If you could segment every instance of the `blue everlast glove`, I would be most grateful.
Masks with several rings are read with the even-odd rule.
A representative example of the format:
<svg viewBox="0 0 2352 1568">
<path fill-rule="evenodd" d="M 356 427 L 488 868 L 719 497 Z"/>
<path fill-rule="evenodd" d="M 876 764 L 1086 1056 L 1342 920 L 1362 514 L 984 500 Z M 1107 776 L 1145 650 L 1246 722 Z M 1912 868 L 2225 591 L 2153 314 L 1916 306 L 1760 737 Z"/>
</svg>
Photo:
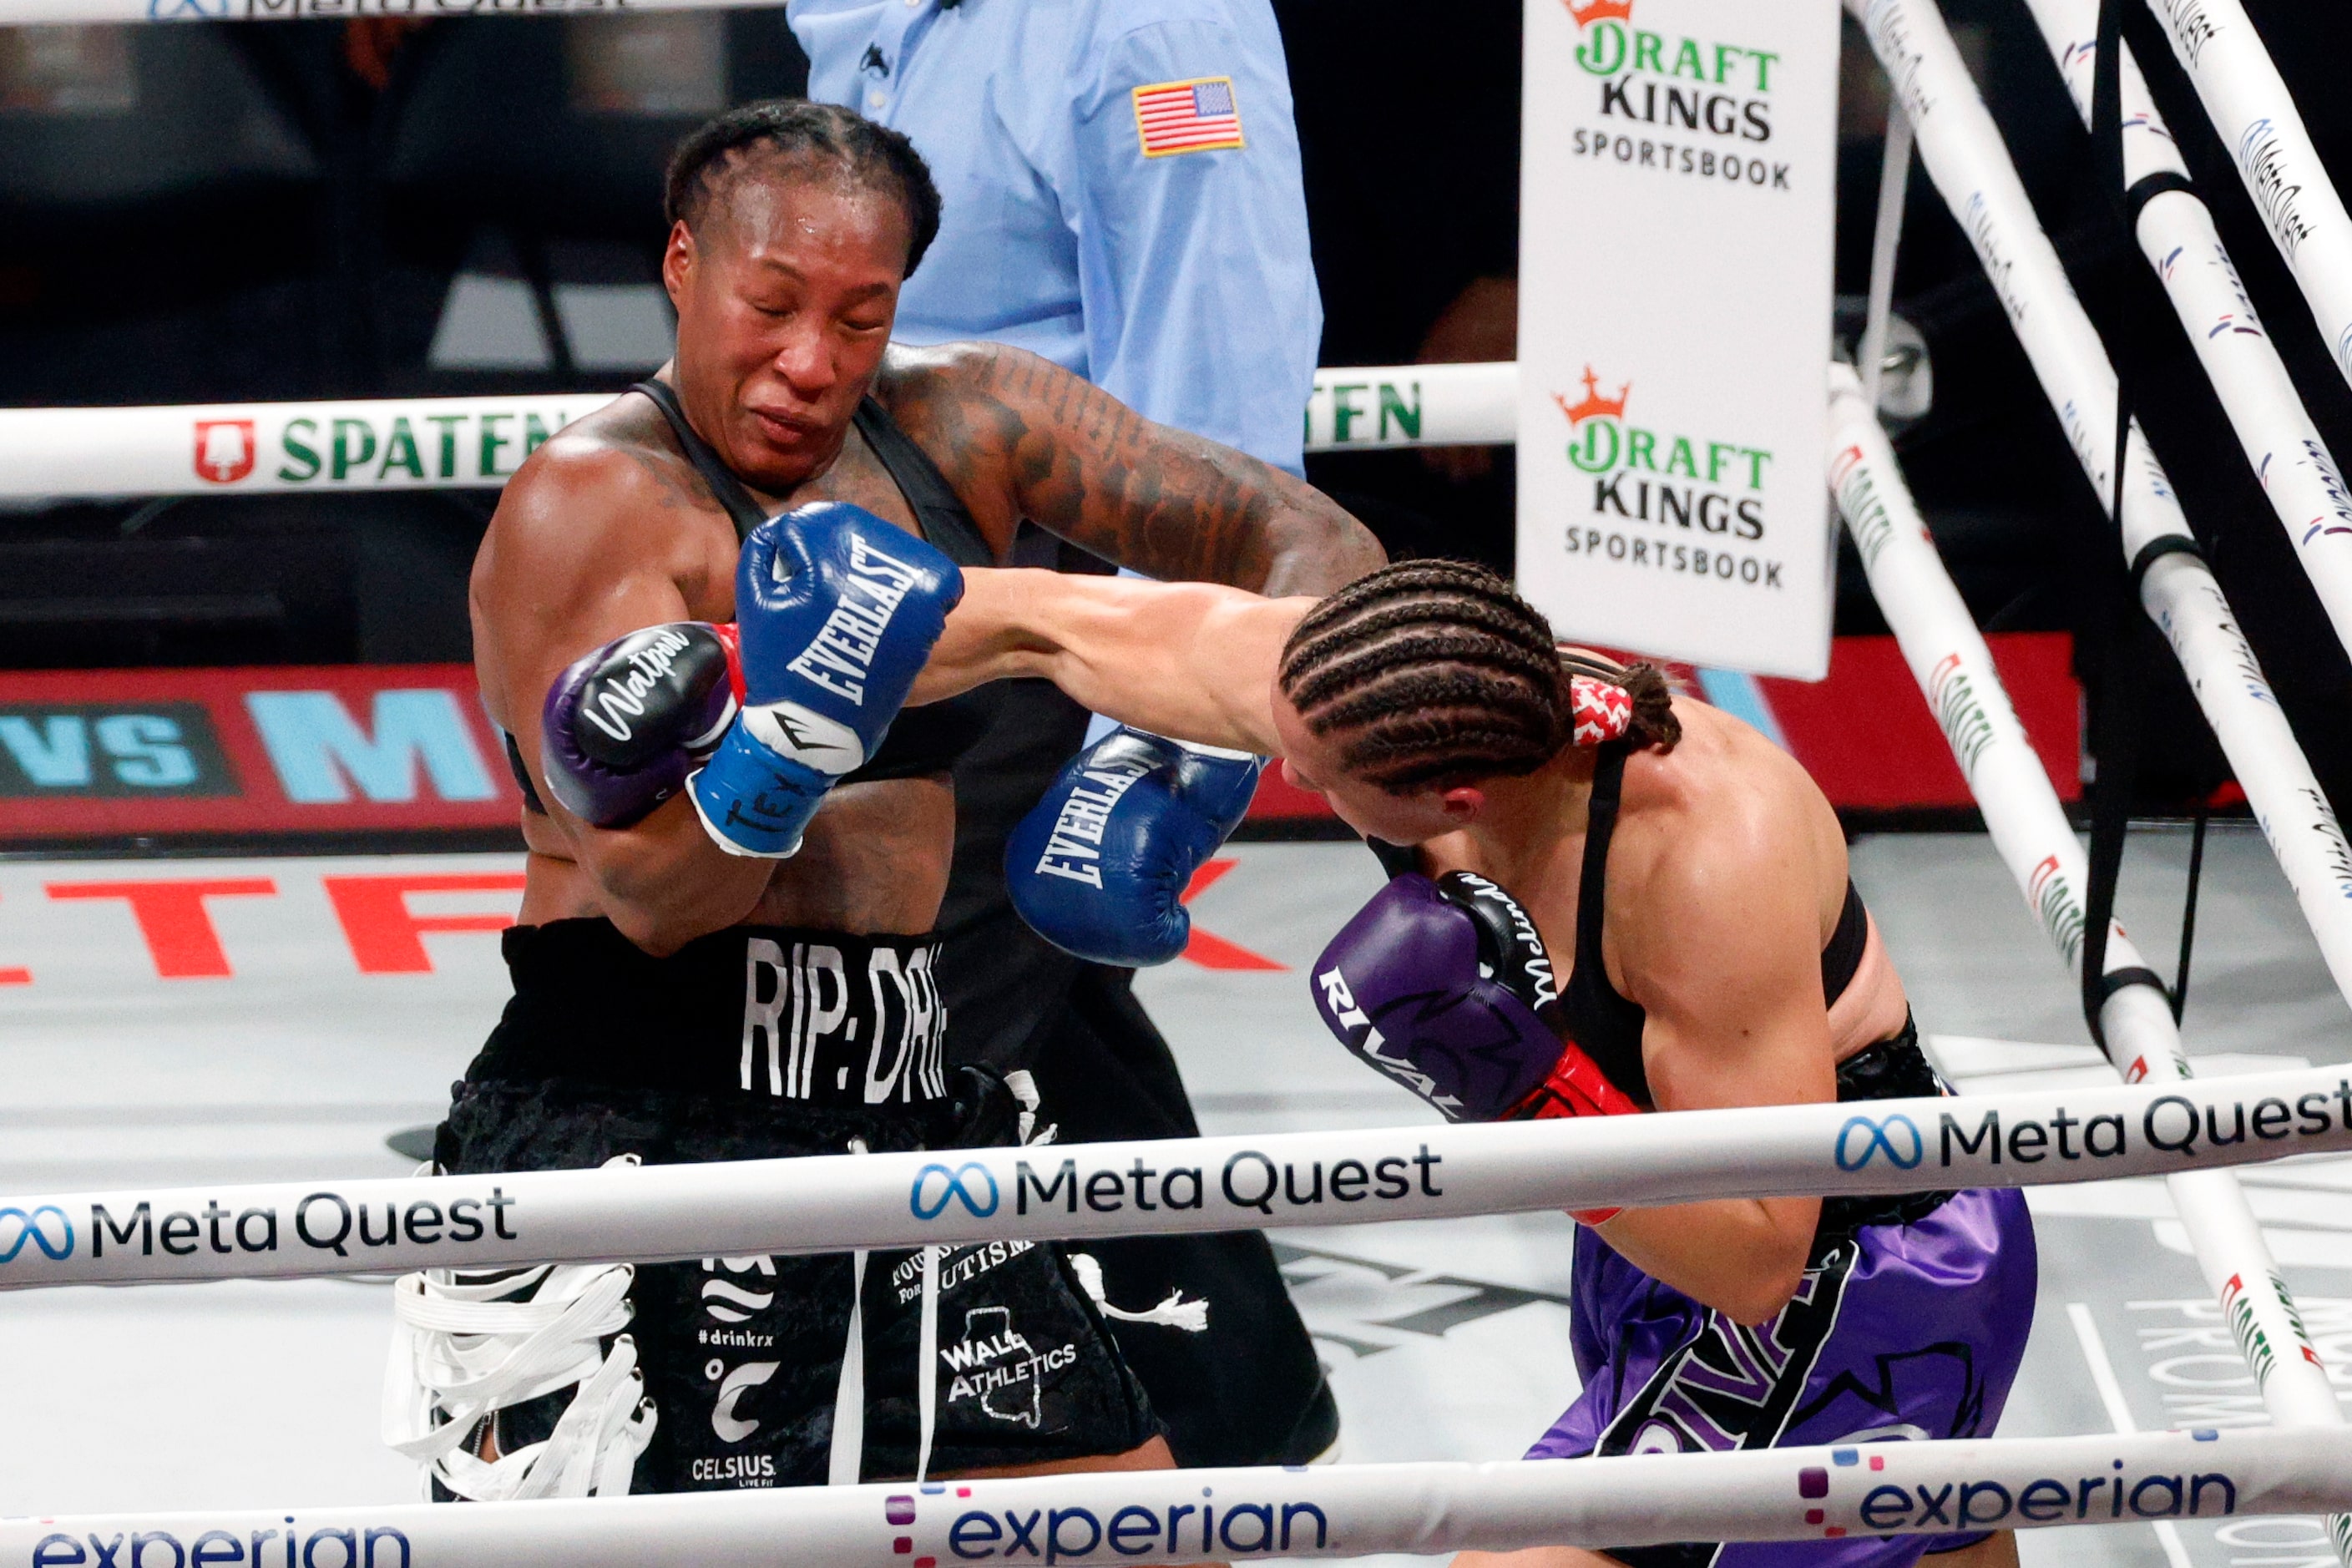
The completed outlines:
<svg viewBox="0 0 2352 1568">
<path fill-rule="evenodd" d="M 963 591 L 956 563 L 924 541 L 854 505 L 820 501 L 772 519 L 751 531 L 739 556 L 736 605 L 745 691 L 743 710 L 708 763 L 688 784 L 707 831 L 730 854 L 781 858 L 796 852 L 804 826 L 833 784 L 862 764 L 880 743 Z"/>
<path fill-rule="evenodd" d="M 1070 762 L 1008 839 L 1004 867 L 1012 900 L 1029 925 L 1054 945 L 1084 959 L 1129 967 L 1166 963 L 1181 953 L 1189 939 L 1190 917 L 1180 901 L 1194 872 L 1241 820 L 1254 795 L 1264 761 L 1249 753 L 1196 746 L 1124 728 L 1107 736 Z"/>
</svg>

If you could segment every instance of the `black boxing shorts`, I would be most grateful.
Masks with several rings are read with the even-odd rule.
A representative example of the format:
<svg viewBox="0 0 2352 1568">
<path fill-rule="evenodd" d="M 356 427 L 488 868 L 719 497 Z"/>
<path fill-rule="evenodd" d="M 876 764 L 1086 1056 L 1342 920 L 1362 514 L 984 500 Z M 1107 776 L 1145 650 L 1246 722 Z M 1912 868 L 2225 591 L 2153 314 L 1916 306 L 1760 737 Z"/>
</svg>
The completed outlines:
<svg viewBox="0 0 2352 1568">
<path fill-rule="evenodd" d="M 930 977 L 933 941 L 759 927 L 734 927 L 655 959 L 599 918 L 509 929 L 503 939 L 516 994 L 463 1081 L 436 1139 L 436 1163 L 452 1173 L 592 1167 L 624 1155 L 656 1163 L 971 1147 L 1015 1142 L 1018 1107 L 1003 1079 L 982 1069 L 942 1066 L 943 1014 Z M 875 1251 L 856 1286 L 850 1255 L 715 1258 L 636 1269 L 628 1327 L 658 1422 L 628 1489 L 655 1493 L 824 1483 L 853 1300 L 860 1311 L 865 1416 L 862 1477 L 910 1478 L 917 1468 L 920 1253 Z M 1126 1453 L 1162 1430 L 1087 1295 L 1055 1246 L 1013 1241 L 943 1249 L 937 1264 L 936 1423 L 929 1474 Z M 567 1389 L 498 1411 L 497 1452 L 544 1439 L 571 1397 Z"/>
</svg>

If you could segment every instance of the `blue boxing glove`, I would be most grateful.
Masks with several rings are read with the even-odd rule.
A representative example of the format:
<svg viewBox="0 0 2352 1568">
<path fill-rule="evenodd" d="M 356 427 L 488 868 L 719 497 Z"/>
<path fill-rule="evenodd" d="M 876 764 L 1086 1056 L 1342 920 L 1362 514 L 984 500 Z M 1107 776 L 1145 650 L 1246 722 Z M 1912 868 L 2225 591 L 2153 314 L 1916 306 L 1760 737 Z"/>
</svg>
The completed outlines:
<svg viewBox="0 0 2352 1568">
<path fill-rule="evenodd" d="M 741 856 L 779 858 L 796 853 L 803 829 L 827 791 L 877 749 L 963 591 L 957 564 L 926 542 L 854 505 L 820 501 L 781 515 L 751 531 L 739 556 L 736 605 L 745 694 L 741 712 L 708 763 L 688 780 L 688 791 L 708 832 L 722 849 Z"/>
<path fill-rule="evenodd" d="M 1127 966 L 1154 965 L 1174 959 L 1186 946 L 1191 921 L 1181 901 L 1193 873 L 1240 821 L 1254 795 L 1264 761 L 1249 753 L 1192 745 L 1122 727 L 1075 757 L 1008 838 L 1004 865 L 1013 903 L 1031 927 L 1054 945 L 1086 960 Z"/>
</svg>

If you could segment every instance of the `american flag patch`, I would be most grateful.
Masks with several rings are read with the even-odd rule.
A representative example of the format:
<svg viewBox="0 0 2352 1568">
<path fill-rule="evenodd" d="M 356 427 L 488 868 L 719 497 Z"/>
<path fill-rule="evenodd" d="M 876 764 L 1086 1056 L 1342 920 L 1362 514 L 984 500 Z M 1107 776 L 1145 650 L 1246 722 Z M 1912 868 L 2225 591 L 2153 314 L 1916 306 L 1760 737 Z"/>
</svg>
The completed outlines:
<svg viewBox="0 0 2352 1568">
<path fill-rule="evenodd" d="M 1132 95 L 1142 153 L 1147 158 L 1200 151 L 1242 148 L 1245 146 L 1231 78 L 1219 77 L 1144 86 L 1134 89 Z"/>
</svg>

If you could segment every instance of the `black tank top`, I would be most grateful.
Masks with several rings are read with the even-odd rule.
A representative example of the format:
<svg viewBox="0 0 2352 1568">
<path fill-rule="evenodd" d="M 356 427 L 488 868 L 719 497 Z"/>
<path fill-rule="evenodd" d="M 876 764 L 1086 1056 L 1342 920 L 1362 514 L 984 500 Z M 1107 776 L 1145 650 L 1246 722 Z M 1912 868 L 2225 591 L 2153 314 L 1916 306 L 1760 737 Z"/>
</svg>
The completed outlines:
<svg viewBox="0 0 2352 1568">
<path fill-rule="evenodd" d="M 869 395 L 854 414 L 854 423 L 915 513 L 924 538 L 961 566 L 992 566 L 993 557 L 970 512 L 931 459 L 907 436 L 883 406 Z M 985 686 L 950 700 L 905 710 L 893 721 L 882 744 L 862 766 L 842 778 L 845 784 L 925 776 L 946 772 L 975 743 L 995 715 L 999 700 L 997 689 Z M 649 378 L 629 388 L 652 401 L 670 426 L 685 455 L 726 511 L 740 541 L 771 515 L 692 427 L 671 386 Z M 503 736 L 509 763 L 529 810 L 546 814 L 513 737 Z"/>
<path fill-rule="evenodd" d="M 933 461 L 907 436 L 879 402 L 867 395 L 854 414 L 854 423 L 913 510 L 924 539 L 963 567 L 992 566 L 995 561 L 970 512 Z M 845 784 L 922 776 L 946 772 L 981 737 L 996 711 L 997 693 L 982 686 L 956 698 L 902 710 L 891 724 L 883 742 L 863 765 L 843 778 Z M 690 426 L 673 387 L 648 378 L 629 388 L 648 397 L 667 418 L 688 458 L 730 515 L 740 542 L 771 515 Z"/>
<path fill-rule="evenodd" d="M 1573 963 L 1560 994 L 1570 1036 L 1617 1087 L 1644 1107 L 1654 1104 L 1642 1052 L 1646 1010 L 1616 992 L 1607 977 L 1601 949 L 1608 854 L 1619 816 L 1630 742 L 1612 742 L 1599 748 L 1589 808 L 1587 840 L 1580 866 L 1579 904 Z M 1824 1001 L 1834 1005 L 1858 972 L 1867 940 L 1867 914 L 1857 890 L 1849 880 L 1839 921 L 1821 956 Z M 1418 869 L 1418 851 L 1374 840 L 1370 845 L 1391 877 Z"/>
<path fill-rule="evenodd" d="M 1641 1051 L 1645 1011 L 1616 992 L 1608 981 L 1601 952 L 1607 858 L 1622 805 L 1623 773 L 1633 742 L 1614 742 L 1599 748 L 1581 867 L 1574 962 L 1561 993 L 1570 1037 L 1591 1057 L 1612 1083 L 1644 1108 L 1655 1107 Z M 1948 1091 L 1919 1047 L 1916 1023 L 1908 1015 L 1900 1031 L 1846 1058 L 1836 1068 L 1836 1096 L 1839 1102 L 1935 1096 Z M 1895 1194 L 1832 1196 L 1823 1200 L 1807 1261 L 1813 1268 L 1864 1226 L 1907 1224 L 1932 1213 L 1953 1194 L 1947 1189 Z M 1833 1005 L 1853 981 L 1865 950 L 1869 919 L 1850 879 L 1839 921 L 1821 956 L 1825 1003 Z M 1418 869 L 1417 850 L 1369 841 L 1391 877 Z"/>
</svg>

